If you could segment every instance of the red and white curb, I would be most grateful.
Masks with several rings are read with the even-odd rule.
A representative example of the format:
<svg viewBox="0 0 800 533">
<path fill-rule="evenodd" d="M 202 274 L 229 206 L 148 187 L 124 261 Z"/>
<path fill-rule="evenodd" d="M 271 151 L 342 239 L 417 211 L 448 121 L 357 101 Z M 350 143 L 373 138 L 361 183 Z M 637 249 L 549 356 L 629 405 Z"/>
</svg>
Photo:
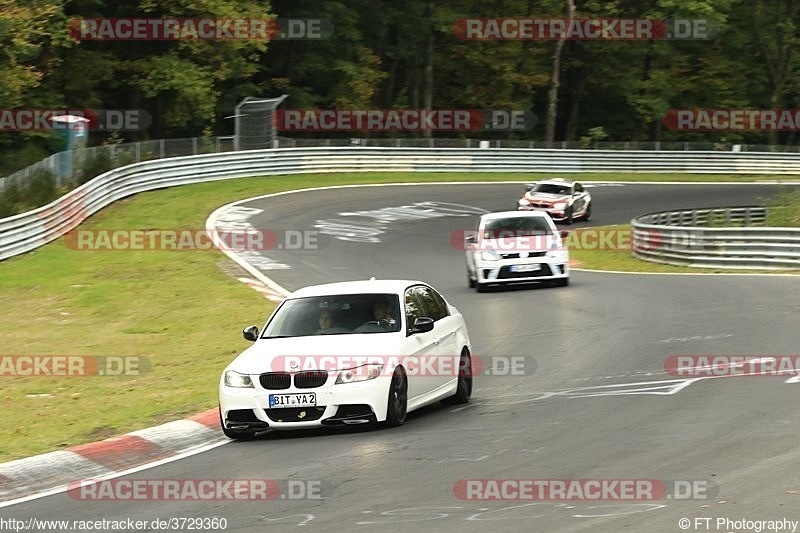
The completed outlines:
<svg viewBox="0 0 800 533">
<path fill-rule="evenodd" d="M 263 283 L 259 281 L 248 278 L 238 278 L 238 281 L 246 284 L 253 289 L 261 293 L 266 298 L 274 302 L 280 302 L 284 300 L 284 296 Z"/>
<path fill-rule="evenodd" d="M 197 454 L 230 442 L 220 431 L 218 409 L 214 408 L 186 419 L 172 422 L 92 443 L 75 446 L 62 450 L 0 464 L 0 508 L 66 491 L 70 483 L 83 480 L 101 480 L 117 477 Z M 223 251 L 254 278 L 241 277 L 237 280 L 246 284 L 271 301 L 281 302 L 289 292 L 232 252 Z M 207 228 L 213 228 L 216 216 L 225 206 L 212 215 L 207 222 Z"/>
<path fill-rule="evenodd" d="M 47 495 L 66 491 L 71 482 L 89 479 L 108 479 L 186 457 L 230 442 L 220 431 L 218 409 L 214 408 L 191 417 L 92 443 L 74 446 L 65 450 L 57 451 L 0 464 L 0 508 Z"/>
</svg>

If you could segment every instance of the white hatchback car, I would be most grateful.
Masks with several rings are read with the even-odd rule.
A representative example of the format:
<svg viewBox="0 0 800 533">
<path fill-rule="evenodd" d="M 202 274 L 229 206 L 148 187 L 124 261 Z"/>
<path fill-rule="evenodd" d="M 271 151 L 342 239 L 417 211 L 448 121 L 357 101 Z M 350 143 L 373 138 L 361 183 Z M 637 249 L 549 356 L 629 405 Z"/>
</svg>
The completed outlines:
<svg viewBox="0 0 800 533">
<path fill-rule="evenodd" d="M 482 293 L 490 284 L 501 284 L 550 280 L 557 285 L 567 286 L 569 282 L 569 254 L 562 241 L 569 233 L 557 229 L 551 217 L 545 211 L 508 211 L 484 214 L 479 218 L 477 231 L 466 236 L 465 242 L 468 285 Z"/>
<path fill-rule="evenodd" d="M 472 392 L 472 365 L 468 332 L 462 314 L 429 285 L 418 281 L 372 279 L 307 287 L 292 293 L 275 310 L 260 333 L 256 325 L 245 328 L 243 337 L 255 342 L 224 369 L 219 383 L 220 421 L 225 436 L 237 439 L 251 438 L 261 431 L 295 429 L 330 425 L 377 423 L 394 426 L 403 424 L 408 412 L 441 400 L 466 404 Z"/>
</svg>

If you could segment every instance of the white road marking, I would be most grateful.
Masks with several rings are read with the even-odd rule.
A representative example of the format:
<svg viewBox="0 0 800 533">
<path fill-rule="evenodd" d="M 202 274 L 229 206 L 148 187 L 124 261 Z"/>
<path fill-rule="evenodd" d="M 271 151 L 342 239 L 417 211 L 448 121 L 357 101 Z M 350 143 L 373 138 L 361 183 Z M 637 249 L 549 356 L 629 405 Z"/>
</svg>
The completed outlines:
<svg viewBox="0 0 800 533">
<path fill-rule="evenodd" d="M 728 338 L 733 337 L 733 334 L 720 334 L 700 336 L 676 337 L 672 337 L 665 339 L 660 340 L 656 342 L 663 343 L 686 342 L 701 340 L 716 340 L 724 338 Z"/>
<path fill-rule="evenodd" d="M 488 212 L 487 210 L 473 206 L 444 202 L 425 201 L 406 205 L 385 207 L 377 209 L 352 212 L 340 212 L 336 216 L 349 218 L 337 218 L 316 220 L 314 226 L 320 233 L 330 235 L 339 240 L 364 243 L 381 243 L 380 235 L 384 234 L 389 226 L 395 222 L 425 220 L 433 218 L 473 216 Z M 365 220 L 352 220 L 357 217 Z"/>
</svg>

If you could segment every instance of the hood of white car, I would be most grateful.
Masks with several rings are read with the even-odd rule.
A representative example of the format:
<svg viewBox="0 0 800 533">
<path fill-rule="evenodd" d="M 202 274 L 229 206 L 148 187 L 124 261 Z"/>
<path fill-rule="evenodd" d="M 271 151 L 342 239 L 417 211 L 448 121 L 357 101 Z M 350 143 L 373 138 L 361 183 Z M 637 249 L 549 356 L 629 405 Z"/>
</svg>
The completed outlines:
<svg viewBox="0 0 800 533">
<path fill-rule="evenodd" d="M 556 203 L 561 201 L 565 201 L 569 199 L 569 195 L 564 195 L 548 193 L 534 192 L 526 193 L 526 198 L 530 200 L 547 202 Z"/>
<path fill-rule="evenodd" d="M 493 239 L 483 239 L 479 244 L 480 251 L 495 250 L 501 253 L 534 252 L 546 251 L 552 248 L 558 241 L 558 236 L 551 234 L 546 235 L 537 235 L 508 237 Z"/>
<path fill-rule="evenodd" d="M 287 371 L 286 365 L 289 358 L 302 361 L 302 369 L 310 369 L 316 361 L 325 357 L 323 364 L 327 369 L 331 369 L 331 355 L 341 360 L 343 368 L 352 367 L 352 362 L 360 357 L 398 355 L 404 336 L 404 332 L 389 332 L 387 333 L 373 333 L 309 336 L 271 339 L 260 339 L 252 346 L 239 355 L 226 369 L 245 374 L 257 374 L 273 371 Z"/>
</svg>

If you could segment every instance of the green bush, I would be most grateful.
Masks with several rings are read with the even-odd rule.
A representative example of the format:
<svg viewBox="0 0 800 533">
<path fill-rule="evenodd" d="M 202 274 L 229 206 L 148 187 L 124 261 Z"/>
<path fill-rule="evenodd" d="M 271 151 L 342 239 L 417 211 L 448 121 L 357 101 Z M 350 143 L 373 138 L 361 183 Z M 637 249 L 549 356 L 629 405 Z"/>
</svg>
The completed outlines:
<svg viewBox="0 0 800 533">
<path fill-rule="evenodd" d="M 11 181 L 6 183 L 4 191 L 2 196 L 8 204 L 14 206 L 21 202 L 22 196 L 22 192 L 20 188 L 15 181 Z"/>
<path fill-rule="evenodd" d="M 79 186 L 100 175 L 110 170 L 115 166 L 108 152 L 104 150 L 98 153 L 84 157 L 80 165 L 74 185 Z"/>
<path fill-rule="evenodd" d="M 8 217 L 16 214 L 16 212 L 13 204 L 8 201 L 4 194 L 0 196 L 0 219 Z"/>
<path fill-rule="evenodd" d="M 14 182 L 8 183 L 0 196 L 0 219 L 45 205 L 58 198 L 64 191 L 57 189 L 54 174 L 47 169 L 40 169 L 33 172 L 31 176 L 23 181 L 21 185 Z"/>
<path fill-rule="evenodd" d="M 36 208 L 51 202 L 58 197 L 58 193 L 54 174 L 48 170 L 42 169 L 35 170 L 31 178 L 27 181 L 22 199 L 23 203 L 30 205 L 31 208 Z"/>
<path fill-rule="evenodd" d="M 602 126 L 599 126 L 588 129 L 587 135 L 583 136 L 579 139 L 579 144 L 581 148 L 588 149 L 595 145 L 597 142 L 606 140 L 609 136 Z"/>
</svg>

